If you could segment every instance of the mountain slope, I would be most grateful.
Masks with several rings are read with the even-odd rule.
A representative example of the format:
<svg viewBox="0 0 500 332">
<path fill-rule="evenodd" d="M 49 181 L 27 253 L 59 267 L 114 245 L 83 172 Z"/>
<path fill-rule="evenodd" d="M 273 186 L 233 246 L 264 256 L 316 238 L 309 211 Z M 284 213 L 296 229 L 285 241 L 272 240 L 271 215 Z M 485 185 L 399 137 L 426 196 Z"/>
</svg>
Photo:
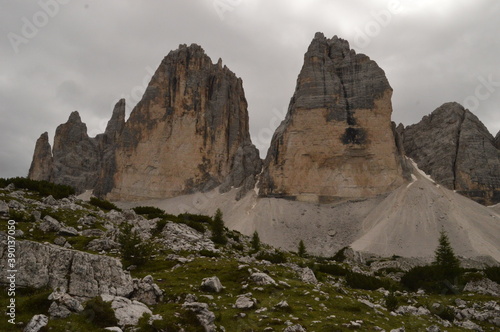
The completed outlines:
<svg viewBox="0 0 500 332">
<path fill-rule="evenodd" d="M 456 253 L 465 257 L 482 256 L 491 256 L 500 262 L 500 246 L 498 240 L 500 236 L 500 215 L 477 203 L 435 183 L 418 170 L 415 165 L 414 181 L 406 186 L 402 186 L 393 192 L 363 219 L 361 235 L 352 245 L 353 250 L 366 251 L 382 255 L 393 255 L 425 257 L 432 256 L 434 251 L 438 244 L 438 235 L 441 230 L 445 230 Z"/>
</svg>

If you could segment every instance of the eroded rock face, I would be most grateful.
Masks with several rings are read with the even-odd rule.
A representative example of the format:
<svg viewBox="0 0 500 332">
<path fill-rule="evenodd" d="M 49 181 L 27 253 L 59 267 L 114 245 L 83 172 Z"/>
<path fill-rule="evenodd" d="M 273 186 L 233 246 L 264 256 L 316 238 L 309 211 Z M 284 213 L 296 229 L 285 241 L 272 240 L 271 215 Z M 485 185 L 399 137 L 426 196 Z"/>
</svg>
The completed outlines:
<svg viewBox="0 0 500 332">
<path fill-rule="evenodd" d="M 47 287 L 65 289 L 68 295 L 89 298 L 104 294 L 127 296 L 133 291 L 133 281 L 129 274 L 123 272 L 121 263 L 117 259 L 110 257 L 90 254 L 78 251 L 65 249 L 51 245 L 46 245 L 30 241 L 17 241 L 16 254 L 18 258 L 17 265 L 18 272 L 16 282 L 19 287 L 31 287 L 38 288 Z M 0 258 L 2 262 L 7 262 L 6 257 L 7 253 L 6 246 L 0 246 Z M 5 265 L 0 274 L 1 279 L 5 281 L 7 269 Z"/>
<path fill-rule="evenodd" d="M 113 200 L 138 200 L 148 198 L 167 198 L 197 191 L 209 190 L 221 184 L 228 178 L 225 188 L 242 186 L 248 177 L 254 178 L 260 170 L 260 160 L 256 149 L 251 143 L 248 128 L 247 103 L 244 94 L 241 79 L 237 78 L 220 60 L 217 64 L 213 63 L 200 46 L 194 44 L 190 46 L 181 45 L 179 49 L 171 52 L 164 59 L 154 75 L 142 99 L 134 109 L 125 125 L 115 151 L 115 171 L 105 176 L 113 179 L 112 188 L 107 197 Z M 243 163 L 241 167 L 233 166 Z"/>
<path fill-rule="evenodd" d="M 398 151 L 391 122 L 392 107 L 391 102 L 392 90 L 382 69 L 366 56 L 351 50 L 347 41 L 335 37 L 328 39 L 318 32 L 305 55 L 304 64 L 298 78 L 295 92 L 292 98 L 286 118 L 275 132 L 264 165 L 264 169 L 260 184 L 260 194 L 264 196 L 290 196 L 300 200 L 322 201 L 337 197 L 367 197 L 390 191 L 404 182 L 404 176 L 402 151 Z"/>
<path fill-rule="evenodd" d="M 53 167 L 53 163 L 52 152 L 48 137 L 48 133 L 44 132 L 39 138 L 36 143 L 32 163 L 29 170 L 29 178 L 35 180 L 41 180 L 50 181 Z"/>
<path fill-rule="evenodd" d="M 454 190 L 483 204 L 494 204 L 500 202 L 500 151 L 497 145 L 499 135 L 496 140 L 477 117 L 458 103 L 445 103 L 429 115 L 424 117 L 418 124 L 409 126 L 401 130 L 406 154 L 416 162 L 421 169 L 431 176 L 434 180 L 448 188 Z"/>
</svg>

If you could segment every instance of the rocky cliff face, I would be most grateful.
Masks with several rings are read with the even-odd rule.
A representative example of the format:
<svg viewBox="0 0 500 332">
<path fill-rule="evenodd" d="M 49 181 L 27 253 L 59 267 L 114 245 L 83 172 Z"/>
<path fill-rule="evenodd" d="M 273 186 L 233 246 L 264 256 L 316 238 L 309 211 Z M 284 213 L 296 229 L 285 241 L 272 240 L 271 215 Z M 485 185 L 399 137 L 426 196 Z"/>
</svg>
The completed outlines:
<svg viewBox="0 0 500 332">
<path fill-rule="evenodd" d="M 184 45 L 164 58 L 152 79 L 142 99 L 132 112 L 117 143 L 115 154 L 115 165 L 107 170 L 103 178 L 112 179 L 113 183 L 100 192 L 113 200 L 135 200 L 149 198 L 164 198 L 176 196 L 191 192 L 208 190 L 224 183 L 224 189 L 241 186 L 252 187 L 254 177 L 260 170 L 260 160 L 256 149 L 251 143 L 248 127 L 247 103 L 244 94 L 241 81 L 220 61 L 214 64 L 199 45 Z"/>
<path fill-rule="evenodd" d="M 260 184 L 260 194 L 264 196 L 290 196 L 300 200 L 328 200 L 338 197 L 367 197 L 390 191 L 403 183 L 405 174 L 403 163 L 402 151 L 398 150 L 391 120 L 392 107 L 391 102 L 392 90 L 382 69 L 366 56 L 351 50 L 347 41 L 335 37 L 328 39 L 318 32 L 305 55 L 304 64 L 298 78 L 295 93 L 291 100 L 287 116 L 275 132 L 266 159 L 263 173 Z"/>
<path fill-rule="evenodd" d="M 495 145 L 499 150 L 500 148 L 500 131 L 499 131 L 496 136 L 495 139 Z"/>
<path fill-rule="evenodd" d="M 48 133 L 44 132 L 39 138 L 36 143 L 32 163 L 29 170 L 29 177 L 34 180 L 43 180 L 50 181 L 53 167 L 53 160 L 51 148 L 48 137 Z"/>
<path fill-rule="evenodd" d="M 433 179 L 445 186 L 473 199 L 483 204 L 492 204 L 500 202 L 500 151 L 497 145 L 495 139 L 477 117 L 457 103 L 445 103 L 417 124 L 401 129 L 405 151 L 407 155 L 415 161 L 422 170 L 431 175 Z"/>
<path fill-rule="evenodd" d="M 48 180 L 73 186 L 79 191 L 94 189 L 96 194 L 114 200 L 137 200 L 151 198 L 166 198 L 197 191 L 205 191 L 220 185 L 221 191 L 227 191 L 234 187 L 241 187 L 240 196 L 255 185 L 255 178 L 262 168 L 258 151 L 252 143 L 249 134 L 247 104 L 244 94 L 241 79 L 236 77 L 220 60 L 215 65 L 200 46 L 194 44 L 190 46 L 183 45 L 165 57 L 152 79 L 142 99 L 131 113 L 129 119 L 125 122 L 125 100 L 120 100 L 116 105 L 105 132 L 93 138 L 88 137 L 86 127 L 77 112 L 73 112 L 67 122 L 57 128 L 52 155 L 46 136 L 42 136 L 37 144 L 29 177 Z"/>
</svg>

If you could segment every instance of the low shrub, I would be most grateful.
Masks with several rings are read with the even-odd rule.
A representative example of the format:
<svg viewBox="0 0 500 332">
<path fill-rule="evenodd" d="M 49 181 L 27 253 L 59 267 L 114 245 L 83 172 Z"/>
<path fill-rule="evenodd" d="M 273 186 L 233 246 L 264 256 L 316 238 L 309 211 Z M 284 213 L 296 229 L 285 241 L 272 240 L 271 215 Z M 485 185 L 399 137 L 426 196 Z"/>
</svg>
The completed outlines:
<svg viewBox="0 0 500 332">
<path fill-rule="evenodd" d="M 492 266 L 494 267 L 489 267 L 484 270 L 484 272 L 487 278 L 495 282 L 500 284 L 500 266 Z"/>
<path fill-rule="evenodd" d="M 46 181 L 42 181 L 32 180 L 27 178 L 21 177 L 17 177 L 13 178 L 0 178 L 0 188 L 6 187 L 10 184 L 14 184 L 15 188 L 25 189 L 38 192 L 42 196 L 47 196 L 52 195 L 54 198 L 59 199 L 65 198 L 75 194 L 75 189 L 69 186 L 57 184 Z"/>
<path fill-rule="evenodd" d="M 122 211 L 116 205 L 106 200 L 103 200 L 96 197 L 91 197 L 90 201 L 88 202 L 92 205 L 102 209 L 103 210 L 109 211 L 111 210 Z"/>
<path fill-rule="evenodd" d="M 346 275 L 346 284 L 352 288 L 368 290 L 375 290 L 384 287 L 388 287 L 386 283 L 376 277 L 370 276 L 355 272 L 348 272 Z"/>
<path fill-rule="evenodd" d="M 134 212 L 139 215 L 144 215 L 148 219 L 161 218 L 165 218 L 166 215 L 164 210 L 160 209 L 156 207 L 148 206 L 139 206 L 134 208 L 133 207 Z"/>
<path fill-rule="evenodd" d="M 285 253 L 275 249 L 275 251 L 274 252 L 270 252 L 264 251 L 259 253 L 256 257 L 257 259 L 261 260 L 265 260 L 275 264 L 286 263 L 287 259 Z"/>
<path fill-rule="evenodd" d="M 317 269 L 319 272 L 335 276 L 345 276 L 348 272 L 348 270 L 338 265 L 334 264 L 317 264 Z"/>
<path fill-rule="evenodd" d="M 394 293 L 390 293 L 385 299 L 385 303 L 386 307 L 389 311 L 393 311 L 397 309 L 398 307 L 398 300 Z"/>
<path fill-rule="evenodd" d="M 85 306 L 84 314 L 87 315 L 94 325 L 103 328 L 111 326 L 116 326 L 118 323 L 113 310 L 111 306 L 111 303 L 103 301 L 101 297 L 99 296 L 88 301 Z"/>
<path fill-rule="evenodd" d="M 206 257 L 214 257 L 216 258 L 220 257 L 220 254 L 216 252 L 210 250 L 204 249 L 203 249 L 199 251 L 199 253 L 200 255 Z"/>
<path fill-rule="evenodd" d="M 338 262 L 342 262 L 346 260 L 345 252 L 348 248 L 349 247 L 345 247 L 341 249 L 332 257 L 333 260 Z"/>
</svg>

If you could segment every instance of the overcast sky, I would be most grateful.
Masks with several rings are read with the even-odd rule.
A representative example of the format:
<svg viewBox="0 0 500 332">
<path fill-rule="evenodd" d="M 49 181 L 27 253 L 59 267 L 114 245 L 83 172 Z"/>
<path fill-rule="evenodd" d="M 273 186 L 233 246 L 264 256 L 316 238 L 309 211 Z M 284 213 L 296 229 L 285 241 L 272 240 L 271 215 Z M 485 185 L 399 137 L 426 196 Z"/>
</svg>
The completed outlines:
<svg viewBox="0 0 500 332">
<path fill-rule="evenodd" d="M 1 0 L 0 8 L 0 177 L 27 176 L 36 139 L 46 130 L 52 142 L 57 125 L 66 122 L 72 110 L 78 110 L 92 137 L 103 131 L 117 100 L 125 97 L 128 104 L 127 116 L 138 101 L 147 83 L 164 56 L 181 44 L 199 43 L 215 63 L 219 58 L 242 79 L 249 106 L 250 128 L 253 140 L 264 158 L 273 131 L 285 115 L 307 47 L 318 30 L 328 37 L 336 35 L 349 41 L 352 48 L 371 57 L 384 69 L 393 89 L 393 120 L 407 125 L 415 123 L 446 101 L 457 101 L 475 113 L 495 136 L 500 129 L 500 1 L 420 0 L 381 1 L 299 0 L 192 0 L 188 1 L 118 0 L 43 0 L 33 1 Z"/>
</svg>

